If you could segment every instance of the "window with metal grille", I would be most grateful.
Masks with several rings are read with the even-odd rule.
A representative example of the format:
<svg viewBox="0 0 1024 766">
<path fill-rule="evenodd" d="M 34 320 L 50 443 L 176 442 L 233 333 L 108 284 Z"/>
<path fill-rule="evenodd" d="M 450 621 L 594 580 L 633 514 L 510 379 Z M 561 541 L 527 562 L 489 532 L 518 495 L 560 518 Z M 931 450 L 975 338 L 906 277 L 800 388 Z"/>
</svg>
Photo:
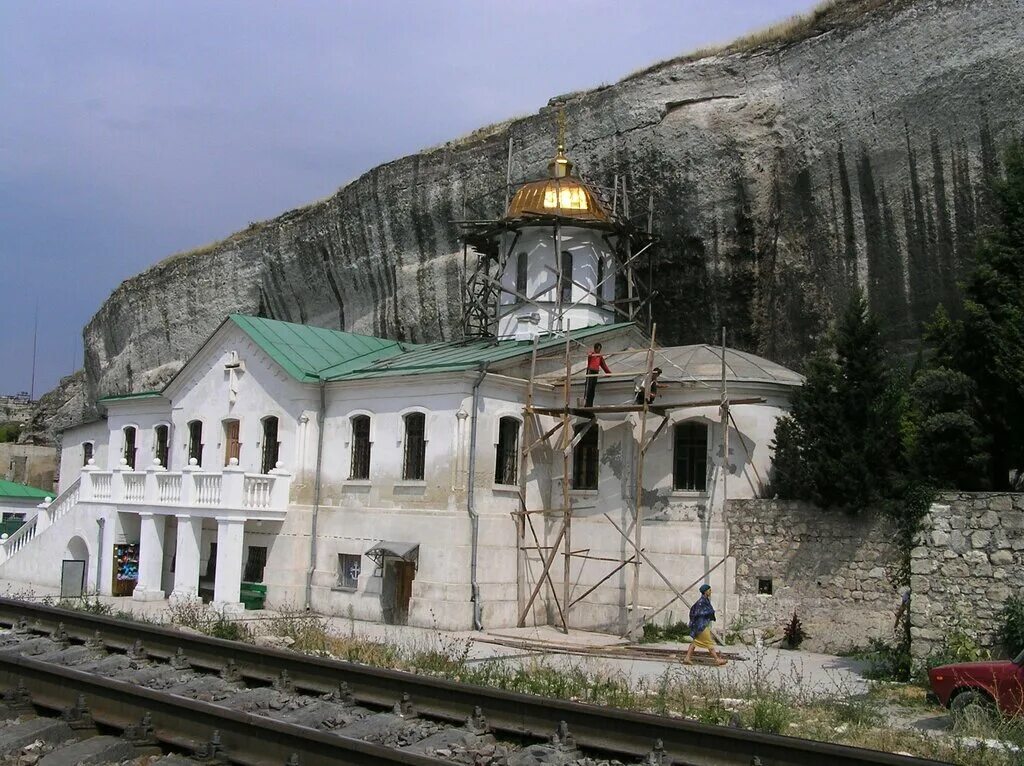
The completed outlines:
<svg viewBox="0 0 1024 766">
<path fill-rule="evenodd" d="M 499 422 L 498 439 L 496 446 L 496 458 L 494 483 L 504 485 L 515 485 L 518 480 L 518 446 L 520 424 L 518 420 L 512 417 L 502 417 Z"/>
<path fill-rule="evenodd" d="M 246 562 L 243 575 L 243 581 L 251 583 L 262 583 L 266 564 L 267 552 L 267 548 L 263 546 L 248 546 Z"/>
<path fill-rule="evenodd" d="M 517 267 L 515 288 L 518 293 L 526 296 L 528 277 L 528 254 L 525 252 L 518 253 L 516 265 Z M 522 300 L 517 297 L 517 302 Z"/>
<path fill-rule="evenodd" d="M 338 574 L 337 587 L 345 589 L 356 590 L 361 569 L 361 555 L 338 554 Z"/>
<path fill-rule="evenodd" d="M 162 424 L 156 426 L 154 430 L 155 434 L 155 456 L 161 466 L 168 468 L 169 450 L 169 426 Z"/>
<path fill-rule="evenodd" d="M 583 429 L 587 429 L 573 451 L 573 459 L 572 488 L 579 490 L 596 490 L 598 485 L 599 450 L 598 443 L 598 427 L 593 424 L 585 424 L 574 427 L 574 436 L 578 436 Z"/>
<path fill-rule="evenodd" d="M 190 463 L 192 459 L 196 459 L 196 465 L 202 466 L 203 450 L 203 425 L 201 421 L 195 420 L 188 423 L 189 439 L 188 455 Z"/>
<path fill-rule="evenodd" d="M 359 480 L 369 480 L 371 446 L 370 437 L 370 417 L 366 415 L 356 415 L 351 418 L 351 426 L 352 430 L 350 479 Z"/>
<path fill-rule="evenodd" d="M 561 254 L 561 269 L 558 276 L 560 300 L 562 304 L 568 304 L 572 302 L 572 288 L 573 256 L 571 252 L 564 250 Z"/>
<path fill-rule="evenodd" d="M 707 486 L 707 424 L 695 421 L 688 421 L 675 425 L 674 430 L 674 448 L 673 487 L 677 490 L 705 491 Z"/>
<path fill-rule="evenodd" d="M 137 451 L 136 444 L 136 427 L 128 426 L 123 429 L 124 439 L 124 447 L 123 456 L 126 461 L 127 465 L 130 469 L 134 470 L 136 466 L 136 455 Z"/>
<path fill-rule="evenodd" d="M 278 438 L 279 420 L 274 416 L 267 416 L 261 420 L 263 429 L 262 440 L 261 473 L 266 474 L 276 467 L 279 459 L 280 447 L 280 442 Z"/>
<path fill-rule="evenodd" d="M 405 428 L 403 474 L 403 480 L 423 480 L 425 468 L 425 450 L 426 446 L 425 433 L 425 415 L 421 413 L 410 413 L 404 416 Z"/>
</svg>

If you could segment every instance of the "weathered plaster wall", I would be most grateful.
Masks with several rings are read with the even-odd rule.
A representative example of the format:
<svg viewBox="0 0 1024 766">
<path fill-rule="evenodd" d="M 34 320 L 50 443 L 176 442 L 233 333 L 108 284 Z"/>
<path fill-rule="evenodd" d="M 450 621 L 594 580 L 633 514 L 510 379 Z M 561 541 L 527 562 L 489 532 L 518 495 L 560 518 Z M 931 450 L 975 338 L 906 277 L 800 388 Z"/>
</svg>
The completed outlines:
<svg viewBox="0 0 1024 766">
<path fill-rule="evenodd" d="M 952 628 L 976 633 L 982 646 L 995 647 L 999 612 L 1010 596 L 1024 594 L 1024 493 L 947 493 L 940 496 L 932 506 L 911 556 L 911 631 L 914 656 L 924 657 L 939 647 Z"/>
<path fill-rule="evenodd" d="M 657 254 L 655 316 L 663 343 L 708 341 L 724 321 L 731 329 L 731 344 L 788 364 L 798 361 L 855 280 L 867 286 L 871 304 L 898 336 L 910 338 L 938 302 L 950 300 L 990 206 L 985 184 L 999 171 L 998 150 L 1021 125 L 1024 90 L 1024 19 L 1019 0 L 850 0 L 829 11 L 799 39 L 766 44 L 755 50 L 665 63 L 610 86 L 555 99 L 566 107 L 569 153 L 587 177 L 610 186 L 616 173 L 655 195 L 654 225 L 664 242 Z M 142 390 L 167 379 L 229 312 L 237 311 L 414 340 L 451 337 L 459 323 L 461 253 L 451 220 L 461 217 L 462 201 L 504 184 L 508 138 L 514 140 L 514 178 L 543 174 L 555 131 L 555 110 L 547 107 L 533 116 L 486 128 L 465 138 L 375 168 L 325 200 L 242 230 L 220 243 L 164 260 L 118 287 L 85 328 L 86 370 L 90 395 Z M 481 216 L 497 214 L 500 194 L 481 205 Z"/>
<path fill-rule="evenodd" d="M 0 443 L 0 478 L 50 491 L 54 489 L 57 469 L 57 449 L 51 446 L 11 443 Z"/>
<path fill-rule="evenodd" d="M 889 575 L 899 560 L 892 523 L 872 513 L 853 516 L 818 509 L 801 502 L 773 500 L 729 500 L 727 513 L 731 555 L 735 558 L 738 611 L 733 620 L 734 627 L 745 625 L 744 640 L 771 628 L 779 638 L 795 610 L 809 636 L 803 648 L 826 651 L 835 651 L 866 645 L 870 637 L 892 638 L 894 614 L 900 603 L 900 595 L 891 585 Z M 758 595 L 758 578 L 772 578 L 773 595 Z"/>
</svg>

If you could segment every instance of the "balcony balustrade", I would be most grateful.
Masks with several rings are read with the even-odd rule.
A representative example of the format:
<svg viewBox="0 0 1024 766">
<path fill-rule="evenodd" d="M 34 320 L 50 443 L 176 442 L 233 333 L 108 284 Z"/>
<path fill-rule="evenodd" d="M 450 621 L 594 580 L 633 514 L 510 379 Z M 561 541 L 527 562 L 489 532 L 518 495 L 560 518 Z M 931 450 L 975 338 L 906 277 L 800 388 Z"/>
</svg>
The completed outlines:
<svg viewBox="0 0 1024 766">
<path fill-rule="evenodd" d="M 281 519 L 287 510 L 291 479 L 291 474 L 279 467 L 266 474 L 247 473 L 234 463 L 216 471 L 205 470 L 197 465 L 190 465 L 179 471 L 168 471 L 157 463 L 142 470 L 132 470 L 124 464 L 111 470 L 101 470 L 92 463 L 83 468 L 75 499 L 80 502 L 106 503 L 141 511 L 174 513 L 176 509 L 188 509 L 192 511 L 208 511 L 212 516 L 236 515 L 248 518 Z"/>
</svg>

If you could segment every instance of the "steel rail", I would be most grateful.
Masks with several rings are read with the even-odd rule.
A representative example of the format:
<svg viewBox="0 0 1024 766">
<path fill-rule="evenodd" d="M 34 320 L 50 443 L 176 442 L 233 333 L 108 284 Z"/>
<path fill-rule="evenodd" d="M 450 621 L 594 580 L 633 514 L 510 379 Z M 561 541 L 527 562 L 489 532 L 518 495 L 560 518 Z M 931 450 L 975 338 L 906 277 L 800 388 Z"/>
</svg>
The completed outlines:
<svg viewBox="0 0 1024 766">
<path fill-rule="evenodd" d="M 246 766 L 282 766 L 296 761 L 304 766 L 326 766 L 336 764 L 348 766 L 436 766 L 450 762 L 358 740 L 158 691 L 22 656 L 0 655 L 0 684 L 13 688 L 23 684 L 35 705 L 60 711 L 75 707 L 83 697 L 92 721 L 123 731 L 139 723 L 144 712 L 149 714 L 155 739 L 166 744 L 195 751 L 212 740 L 216 731 L 226 760 Z"/>
<path fill-rule="evenodd" d="M 560 721 L 565 721 L 578 744 L 586 748 L 643 758 L 659 739 L 673 761 L 704 766 L 748 766 L 756 756 L 766 766 L 937 766 L 940 762 L 883 752 L 707 724 L 699 722 L 535 696 L 452 681 L 191 634 L 151 624 L 127 622 L 100 615 L 0 598 L 0 624 L 12 625 L 25 618 L 42 628 L 54 629 L 62 622 L 68 635 L 81 640 L 93 639 L 98 631 L 103 644 L 115 650 L 126 650 L 139 640 L 149 656 L 169 658 L 181 651 L 193 667 L 218 671 L 233 663 L 241 676 L 266 684 L 286 673 L 296 688 L 318 693 L 334 691 L 343 682 L 360 703 L 390 707 L 406 693 L 423 714 L 453 722 L 463 722 L 480 706 L 490 727 L 499 732 L 547 740 Z"/>
</svg>

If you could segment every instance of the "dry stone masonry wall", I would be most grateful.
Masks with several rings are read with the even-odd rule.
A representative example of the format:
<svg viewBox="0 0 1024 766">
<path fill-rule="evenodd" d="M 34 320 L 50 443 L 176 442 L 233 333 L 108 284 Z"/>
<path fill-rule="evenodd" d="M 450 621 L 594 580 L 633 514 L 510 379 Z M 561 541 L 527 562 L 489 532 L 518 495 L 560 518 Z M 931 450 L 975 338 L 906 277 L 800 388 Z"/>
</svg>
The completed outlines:
<svg viewBox="0 0 1024 766">
<path fill-rule="evenodd" d="M 568 151 L 586 178 L 610 186 L 616 174 L 654 195 L 654 227 L 664 240 L 656 255 L 655 317 L 665 344 L 709 340 L 727 320 L 733 345 L 791 365 L 801 358 L 855 282 L 866 285 L 872 307 L 900 337 L 911 339 L 937 303 L 950 300 L 990 206 L 986 183 L 999 172 L 999 149 L 1021 128 L 1024 111 L 1024 17 L 1019 0 L 851 0 L 839 3 L 803 30 L 746 49 L 666 62 L 615 84 L 553 100 L 566 106 Z M 552 149 L 557 110 L 549 107 L 532 116 L 483 129 L 465 138 L 372 169 L 326 200 L 249 227 L 214 245 L 164 260 L 118 287 L 84 329 L 88 397 L 148 389 L 165 381 L 231 311 L 418 341 L 452 337 L 459 324 L 461 253 L 451 221 L 462 216 L 462 200 L 504 185 L 508 139 L 514 144 L 513 178 L 542 174 Z M 478 204 L 480 216 L 497 215 L 503 194 Z"/>
<path fill-rule="evenodd" d="M 998 613 L 1011 595 L 1024 595 L 1024 493 L 948 493 L 940 496 L 931 507 L 911 556 L 911 629 L 913 654 L 922 658 L 939 649 L 947 637 L 958 631 L 975 634 L 983 647 L 995 648 L 999 624 Z"/>
<path fill-rule="evenodd" d="M 767 632 L 781 638 L 784 626 L 796 612 L 809 636 L 802 648 L 835 652 L 866 645 L 869 638 L 891 638 L 894 614 L 901 600 L 890 579 L 900 559 L 891 522 L 871 512 L 853 515 L 821 510 L 802 502 L 775 500 L 733 500 L 728 503 L 727 519 L 730 536 L 730 550 L 735 559 L 737 607 L 732 623 L 732 631 L 742 628 L 742 639 Z M 759 593 L 759 586 L 771 580 L 771 595 Z"/>
</svg>

